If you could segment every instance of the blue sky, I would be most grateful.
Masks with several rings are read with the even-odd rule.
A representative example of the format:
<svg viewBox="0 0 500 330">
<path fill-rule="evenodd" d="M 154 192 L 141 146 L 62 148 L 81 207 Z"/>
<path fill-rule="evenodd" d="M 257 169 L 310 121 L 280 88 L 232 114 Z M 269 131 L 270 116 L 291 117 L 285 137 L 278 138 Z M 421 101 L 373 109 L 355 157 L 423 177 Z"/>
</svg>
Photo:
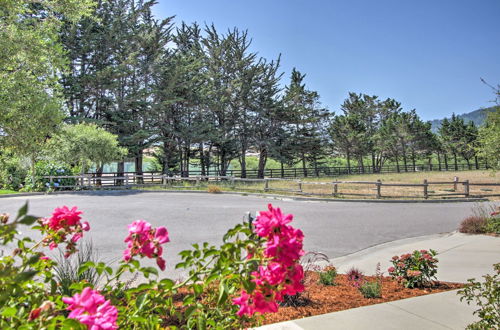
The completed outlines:
<svg viewBox="0 0 500 330">
<path fill-rule="evenodd" d="M 491 89 L 481 82 L 480 77 L 495 85 L 500 83 L 500 0 L 345 0 L 341 1 L 312 0 L 159 0 L 154 10 L 158 17 L 176 16 L 175 23 L 186 22 L 213 23 L 221 32 L 233 27 L 248 30 L 253 40 L 251 50 L 270 60 L 282 53 L 283 84 L 287 83 L 293 66 L 306 75 L 307 88 L 319 91 L 322 103 L 332 111 L 338 112 L 339 106 L 346 97 L 349 91 L 395 98 L 408 110 L 415 108 L 424 120 L 428 120 L 472 111 L 478 108 L 493 105 L 489 101 L 494 98 Z"/>
</svg>

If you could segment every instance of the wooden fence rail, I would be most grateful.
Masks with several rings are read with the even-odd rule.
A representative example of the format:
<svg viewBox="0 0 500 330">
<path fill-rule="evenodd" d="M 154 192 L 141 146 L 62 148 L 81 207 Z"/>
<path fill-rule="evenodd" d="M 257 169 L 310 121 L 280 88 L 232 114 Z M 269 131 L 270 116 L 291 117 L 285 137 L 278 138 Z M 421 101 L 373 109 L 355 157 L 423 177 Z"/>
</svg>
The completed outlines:
<svg viewBox="0 0 500 330">
<path fill-rule="evenodd" d="M 374 181 L 308 181 L 292 179 L 266 178 L 268 179 L 240 178 L 228 176 L 202 176 L 190 177 L 170 176 L 159 174 L 148 174 L 138 175 L 133 173 L 120 176 L 105 176 L 97 177 L 89 174 L 70 176 L 50 176 L 42 177 L 47 181 L 47 185 L 55 189 L 65 189 L 69 188 L 78 189 L 111 188 L 120 188 L 140 187 L 150 185 L 161 185 L 166 187 L 181 188 L 199 187 L 205 184 L 220 184 L 228 186 L 236 190 L 246 190 L 272 192 L 286 192 L 305 195 L 327 195 L 335 197 L 350 196 L 364 196 L 377 198 L 402 197 L 424 198 L 453 196 L 476 197 L 500 196 L 500 183 L 492 183 L 470 182 L 466 180 L 460 181 L 457 177 L 452 181 L 431 181 L 425 180 L 421 183 L 384 183 L 380 180 Z M 407 189 L 404 194 L 391 195 L 391 188 L 414 188 L 409 195 Z M 58 184 L 64 179 L 71 179 L 72 184 Z M 429 189 L 430 187 L 447 185 L 451 188 Z M 476 190 L 471 193 L 471 187 L 490 187 L 479 189 L 480 193 Z"/>
</svg>

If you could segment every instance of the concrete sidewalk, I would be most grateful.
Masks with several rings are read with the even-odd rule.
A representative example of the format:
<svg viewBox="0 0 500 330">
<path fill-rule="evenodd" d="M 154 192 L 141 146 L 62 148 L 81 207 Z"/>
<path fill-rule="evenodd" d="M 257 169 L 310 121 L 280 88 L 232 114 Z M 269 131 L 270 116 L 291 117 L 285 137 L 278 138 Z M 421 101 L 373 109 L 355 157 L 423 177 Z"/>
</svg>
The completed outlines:
<svg viewBox="0 0 500 330">
<path fill-rule="evenodd" d="M 264 326 L 260 328 L 268 330 L 287 329 L 416 329 L 463 329 L 477 318 L 471 314 L 477 307 L 468 305 L 460 300 L 455 291 L 434 294 L 363 307 Z M 354 266 L 369 274 L 374 274 L 377 262 L 381 263 L 382 270 L 386 270 L 390 265 L 389 261 L 392 256 L 422 249 L 435 249 L 438 253 L 438 279 L 442 281 L 459 282 L 466 282 L 470 277 L 480 279 L 482 275 L 493 272 L 492 264 L 500 262 L 500 238 L 482 235 L 469 235 L 457 233 L 452 233 L 408 239 L 387 243 L 363 250 L 353 254 L 331 260 L 341 273 Z"/>
</svg>

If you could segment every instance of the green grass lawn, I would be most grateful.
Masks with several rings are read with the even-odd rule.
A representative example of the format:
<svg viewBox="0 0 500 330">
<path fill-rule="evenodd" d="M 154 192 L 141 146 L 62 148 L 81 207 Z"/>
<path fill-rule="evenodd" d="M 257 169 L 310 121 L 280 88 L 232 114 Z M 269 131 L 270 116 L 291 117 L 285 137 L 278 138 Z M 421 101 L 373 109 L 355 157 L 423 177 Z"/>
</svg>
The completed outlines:
<svg viewBox="0 0 500 330">
<path fill-rule="evenodd" d="M 0 195 L 5 194 L 15 194 L 19 192 L 11 190 L 5 189 L 0 189 Z"/>
</svg>

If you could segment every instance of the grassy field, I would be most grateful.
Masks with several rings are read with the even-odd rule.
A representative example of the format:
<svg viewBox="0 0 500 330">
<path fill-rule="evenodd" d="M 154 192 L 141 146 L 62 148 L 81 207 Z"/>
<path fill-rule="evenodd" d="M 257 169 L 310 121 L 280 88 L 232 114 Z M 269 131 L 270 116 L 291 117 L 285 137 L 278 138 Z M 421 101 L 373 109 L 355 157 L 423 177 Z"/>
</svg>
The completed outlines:
<svg viewBox="0 0 500 330">
<path fill-rule="evenodd" d="M 379 178 L 382 182 L 401 183 L 422 183 L 424 179 L 431 181 L 452 181 L 455 176 L 459 178 L 459 181 L 468 180 L 471 182 L 476 182 L 480 183 L 487 182 L 491 182 L 500 183 L 500 172 L 498 172 L 479 170 L 481 171 L 464 171 L 420 172 L 398 173 L 377 174 L 351 175 L 340 176 L 333 178 L 308 178 L 303 181 L 327 181 L 330 179 L 341 181 L 375 181 Z"/>
<path fill-rule="evenodd" d="M 467 180 L 472 183 L 500 183 L 500 174 L 484 171 L 462 171 L 460 172 L 433 172 L 386 174 L 360 175 L 331 178 L 309 178 L 298 180 L 269 180 L 267 193 L 276 193 L 288 195 L 300 194 L 305 195 L 314 195 L 332 198 L 365 198 L 372 199 L 376 198 L 377 189 L 375 184 L 370 182 L 374 182 L 379 179 L 384 183 L 422 184 L 424 179 L 429 180 L 428 193 L 430 199 L 439 198 L 444 196 L 434 196 L 441 194 L 456 194 L 444 197 L 464 197 L 465 186 L 459 183 L 455 191 L 452 182 L 456 175 L 460 182 Z M 146 186 L 146 189 L 184 189 L 207 190 L 209 185 L 216 186 L 222 191 L 264 192 L 265 182 L 257 180 L 237 180 L 233 182 L 227 181 L 202 181 L 197 185 L 192 181 L 184 181 L 156 188 Z M 401 198 L 406 199 L 415 198 L 424 199 L 424 186 L 411 187 L 407 186 L 401 187 L 387 186 L 381 185 L 381 192 L 382 198 Z M 494 194 L 500 194 L 500 186 L 470 186 L 470 196 L 482 196 Z M 337 195 L 333 197 L 334 189 L 333 181 L 367 181 L 363 184 L 341 183 L 337 185 Z M 445 182 L 451 182 L 447 184 L 432 184 L 432 182 Z"/>
</svg>

